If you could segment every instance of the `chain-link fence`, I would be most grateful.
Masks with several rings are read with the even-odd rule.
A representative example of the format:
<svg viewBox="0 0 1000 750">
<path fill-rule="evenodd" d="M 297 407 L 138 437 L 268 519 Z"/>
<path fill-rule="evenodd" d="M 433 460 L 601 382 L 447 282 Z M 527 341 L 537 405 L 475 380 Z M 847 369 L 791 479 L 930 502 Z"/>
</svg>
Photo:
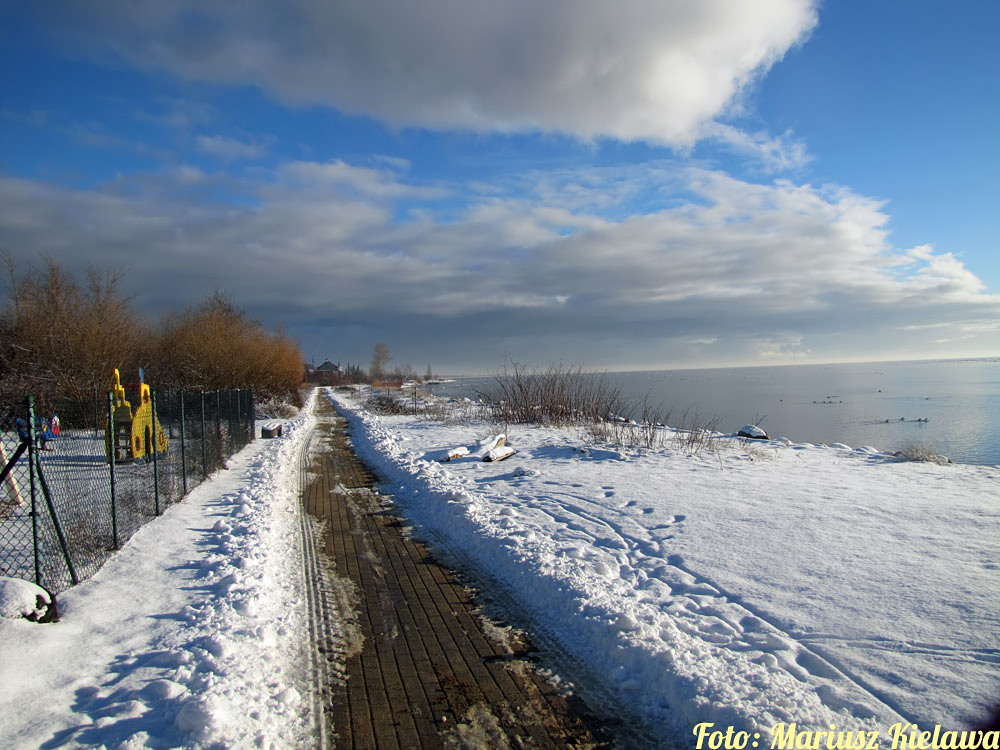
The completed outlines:
<svg viewBox="0 0 1000 750">
<path fill-rule="evenodd" d="M 192 392 L 188 391 L 151 392 L 147 386 L 126 386 L 117 394 L 95 392 L 92 401 L 59 401 L 39 405 L 31 396 L 19 404 L 0 406 L 0 575 L 29 579 L 57 594 L 91 575 L 143 525 L 224 465 L 227 459 L 254 439 L 254 403 L 251 391 Z"/>
</svg>

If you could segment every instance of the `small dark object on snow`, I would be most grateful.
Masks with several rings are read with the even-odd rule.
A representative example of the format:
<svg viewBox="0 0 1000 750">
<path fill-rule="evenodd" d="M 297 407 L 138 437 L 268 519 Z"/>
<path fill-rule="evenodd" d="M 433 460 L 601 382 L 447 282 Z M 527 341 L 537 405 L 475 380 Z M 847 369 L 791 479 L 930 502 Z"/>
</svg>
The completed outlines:
<svg viewBox="0 0 1000 750">
<path fill-rule="evenodd" d="M 764 430 L 755 425 L 744 425 L 737 433 L 739 437 L 750 439 L 765 440 L 769 440 L 770 438 Z"/>
<path fill-rule="evenodd" d="M 42 596 L 37 596 L 36 603 L 36 611 L 25 615 L 25 619 L 33 622 L 42 623 L 48 623 L 55 622 L 58 618 L 57 603 L 55 595 L 49 593 L 49 603 L 45 602 Z M 41 610 L 41 614 L 37 613 Z"/>
<path fill-rule="evenodd" d="M 272 427 L 261 427 L 261 437 L 264 439 L 268 439 L 282 436 L 282 425 L 280 424 Z"/>
</svg>

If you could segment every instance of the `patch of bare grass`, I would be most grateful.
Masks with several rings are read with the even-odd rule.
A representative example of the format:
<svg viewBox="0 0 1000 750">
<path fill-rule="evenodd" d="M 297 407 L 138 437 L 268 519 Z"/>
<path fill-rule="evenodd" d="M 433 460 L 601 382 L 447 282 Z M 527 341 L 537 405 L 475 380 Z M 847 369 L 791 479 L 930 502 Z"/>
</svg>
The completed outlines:
<svg viewBox="0 0 1000 750">
<path fill-rule="evenodd" d="M 610 416 L 624 411 L 625 402 L 619 390 L 610 384 L 603 375 L 583 372 L 581 368 L 554 364 L 543 370 L 531 369 L 519 363 L 512 362 L 476 395 L 488 405 L 490 416 L 494 422 L 505 424 L 534 424 L 565 425 L 595 423 L 606 420 Z"/>
<path fill-rule="evenodd" d="M 374 393 L 364 404 L 368 410 L 381 415 L 394 415 L 411 414 L 412 410 L 409 404 L 387 392 Z"/>
<path fill-rule="evenodd" d="M 921 442 L 909 444 L 894 454 L 897 459 L 901 461 L 935 463 L 935 464 L 944 465 L 952 462 L 948 458 L 938 455 L 933 445 Z"/>
</svg>

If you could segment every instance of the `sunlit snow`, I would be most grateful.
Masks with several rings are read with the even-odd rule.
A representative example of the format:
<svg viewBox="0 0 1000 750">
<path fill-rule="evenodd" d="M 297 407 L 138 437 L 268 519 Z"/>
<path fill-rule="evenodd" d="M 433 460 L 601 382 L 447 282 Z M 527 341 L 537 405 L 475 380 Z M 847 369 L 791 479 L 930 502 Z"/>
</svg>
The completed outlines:
<svg viewBox="0 0 1000 750">
<path fill-rule="evenodd" d="M 901 462 L 872 449 L 735 439 L 705 450 L 619 448 L 597 440 L 582 428 L 547 428 L 371 415 L 348 393 L 329 394 L 352 416 L 352 442 L 375 468 L 411 523 L 447 558 L 467 566 L 508 602 L 516 602 L 541 635 L 564 648 L 659 737 L 688 745 L 696 722 L 766 733 L 778 723 L 886 731 L 897 721 L 961 730 L 978 724 L 1000 692 L 998 605 L 1000 598 L 1000 467 Z M 221 472 L 137 533 L 96 576 L 59 596 L 59 623 L 34 624 L 20 618 L 24 597 L 7 593 L 0 625 L 0 729 L 6 747 L 72 746 L 141 747 L 296 747 L 310 744 L 315 725 L 302 571 L 298 461 L 314 422 L 310 415 L 285 421 L 282 438 L 252 443 Z M 504 461 L 484 462 L 501 431 L 514 454 Z"/>
</svg>

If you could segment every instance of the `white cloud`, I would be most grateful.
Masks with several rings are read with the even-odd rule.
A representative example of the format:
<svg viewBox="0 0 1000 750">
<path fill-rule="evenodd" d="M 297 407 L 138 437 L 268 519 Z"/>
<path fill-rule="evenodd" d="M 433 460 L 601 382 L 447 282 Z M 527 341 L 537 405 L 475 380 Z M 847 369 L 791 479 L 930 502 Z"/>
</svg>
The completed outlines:
<svg viewBox="0 0 1000 750">
<path fill-rule="evenodd" d="M 804 346 L 804 336 L 796 334 L 788 334 L 782 336 L 759 339 L 754 342 L 758 357 L 763 360 L 777 360 L 788 361 L 806 359 L 812 352 Z"/>
<path fill-rule="evenodd" d="M 917 271 L 916 281 L 923 290 L 934 291 L 943 296 L 965 298 L 971 297 L 987 289 L 982 281 L 966 268 L 963 263 L 951 253 L 936 254 L 930 245 L 922 245 L 908 251 L 907 256 L 923 264 Z"/>
<path fill-rule="evenodd" d="M 952 254 L 924 246 L 901 252 L 888 243 L 883 203 L 843 190 L 780 182 L 756 185 L 717 173 L 662 164 L 649 169 L 530 175 L 539 186 L 570 182 L 598 187 L 629 181 L 628 191 L 643 193 L 652 184 L 670 184 L 679 190 L 664 197 L 661 208 L 623 218 L 610 215 L 604 202 L 576 196 L 573 209 L 498 186 L 493 196 L 475 192 L 460 183 L 428 188 L 410 183 L 397 167 L 359 167 L 345 163 L 292 162 L 240 183 L 250 199 L 236 204 L 202 199 L 200 184 L 222 185 L 219 176 L 180 170 L 152 179 L 82 192 L 27 180 L 0 178 L 0 244 L 30 263 L 42 252 L 71 267 L 132 268 L 128 279 L 138 303 L 154 309 L 187 305 L 220 285 L 256 316 L 303 331 L 346 329 L 370 343 L 398 330 L 408 346 L 452 348 L 458 356 L 500 359 L 506 349 L 525 357 L 560 358 L 607 366 L 617 361 L 656 364 L 693 352 L 728 362 L 886 355 L 892 349 L 921 352 L 933 337 L 960 342 L 964 352 L 995 353 L 996 320 L 1000 319 L 1000 296 L 986 294 L 980 281 Z M 410 218 L 399 218 L 399 203 L 420 207 Z"/>
<path fill-rule="evenodd" d="M 192 185 L 206 183 L 209 179 L 203 170 L 197 167 L 189 165 L 179 165 L 172 171 L 178 183 Z"/>
<path fill-rule="evenodd" d="M 764 171 L 776 173 L 799 169 L 809 163 L 812 159 L 804 143 L 789 133 L 778 136 L 772 136 L 764 132 L 750 133 L 726 124 L 714 122 L 708 124 L 703 131 L 704 136 L 724 143 L 737 153 L 749 157 L 759 163 Z"/>
<path fill-rule="evenodd" d="M 385 164 L 387 168 L 353 166 L 341 160 L 320 163 L 307 161 L 298 161 L 280 165 L 276 175 L 281 191 L 290 187 L 300 188 L 336 189 L 350 195 L 357 195 L 379 200 L 404 197 L 429 199 L 442 196 L 443 192 L 439 188 L 411 186 L 401 181 L 400 167 L 405 164 L 404 160 L 390 160 L 380 159 L 376 163 Z"/>
<path fill-rule="evenodd" d="M 237 139 L 219 135 L 210 136 L 200 135 L 195 138 L 195 143 L 200 150 L 223 161 L 250 160 L 258 159 L 266 154 L 266 149 L 261 145 L 254 143 L 248 143 Z"/>
<path fill-rule="evenodd" d="M 163 70 L 192 79 L 261 87 L 283 102 L 328 104 L 350 113 L 366 114 L 392 124 L 485 131 L 557 131 L 588 139 L 602 136 L 686 146 L 697 140 L 708 122 L 737 105 L 744 90 L 809 33 L 817 21 L 815 0 L 621 0 L 612 4 L 603 0 L 445 0 L 321 3 L 305 0 L 208 3 L 192 0 L 154 4 L 107 0 L 85 6 L 65 2 L 55 17 L 74 46 L 89 45 L 95 53 L 120 55 L 139 67 Z M 755 137 L 751 147 L 784 159 L 787 148 Z"/>
</svg>

